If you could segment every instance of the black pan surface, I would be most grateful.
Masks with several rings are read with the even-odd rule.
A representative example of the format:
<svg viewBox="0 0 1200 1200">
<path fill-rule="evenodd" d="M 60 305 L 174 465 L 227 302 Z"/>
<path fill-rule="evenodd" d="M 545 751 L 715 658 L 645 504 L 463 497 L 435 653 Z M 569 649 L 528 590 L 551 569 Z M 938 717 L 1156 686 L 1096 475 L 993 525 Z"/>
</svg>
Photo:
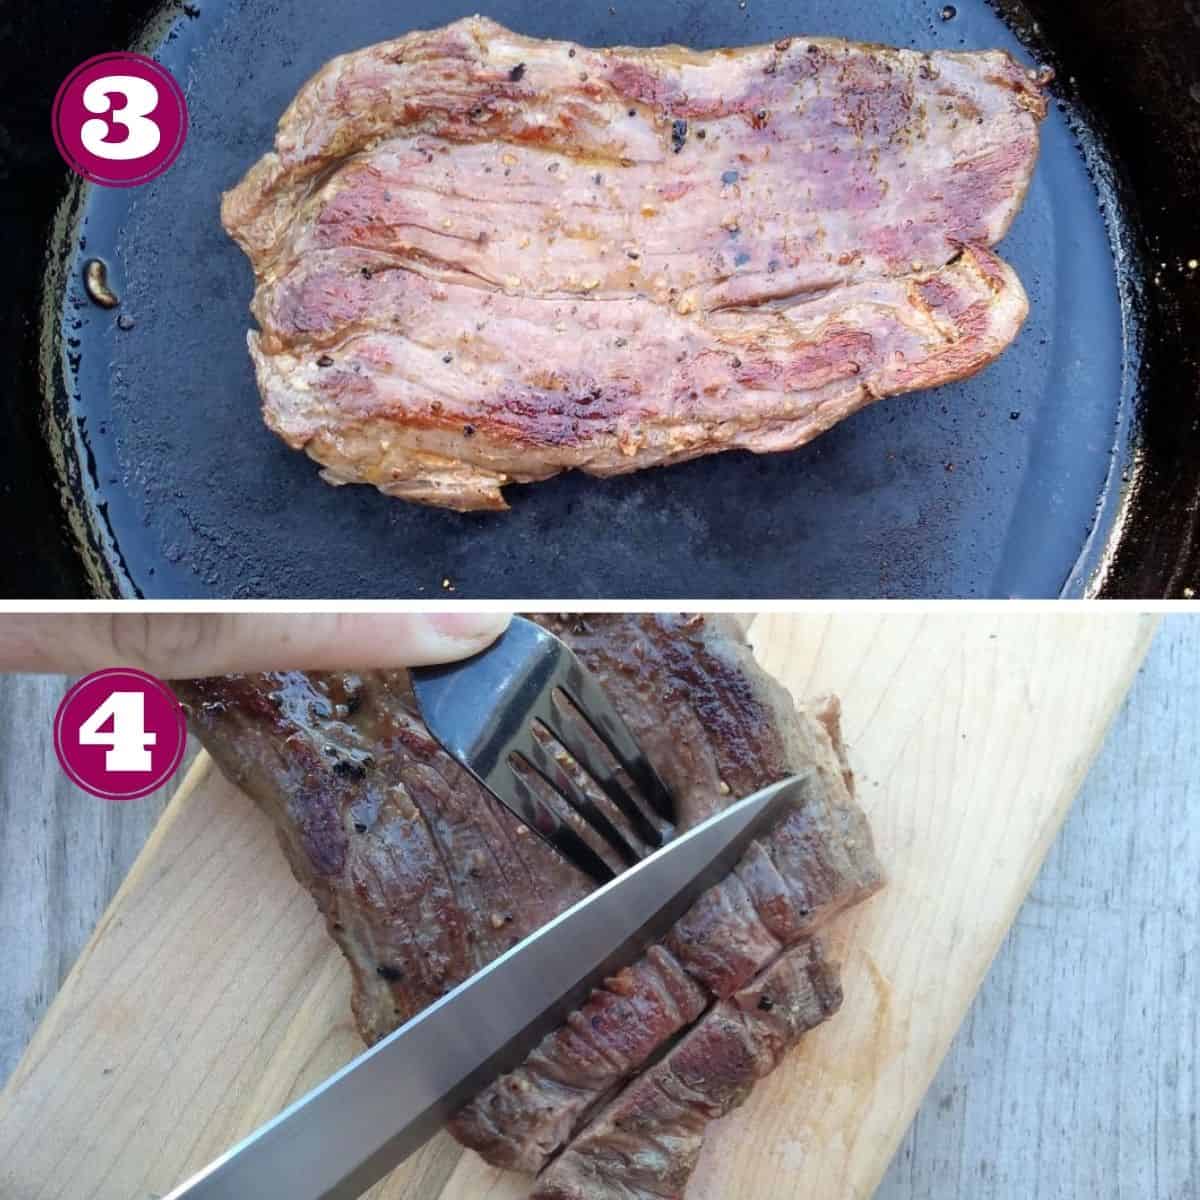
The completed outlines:
<svg viewBox="0 0 1200 1200">
<path fill-rule="evenodd" d="M 218 223 L 219 197 L 271 143 L 275 122 L 302 82 L 332 55 L 479 10 L 524 33 L 596 44 L 681 42 L 699 48 L 773 40 L 788 33 L 822 34 L 926 48 L 1007 48 L 1028 63 L 1039 60 L 1017 37 L 1037 38 L 1010 6 L 1007 19 L 980 0 L 944 5 L 902 0 L 865 4 L 852 0 L 625 0 L 563 4 L 529 0 L 411 0 L 407 3 L 206 0 L 163 16 L 154 52 L 186 87 L 192 124 L 183 155 L 162 179 L 131 191 L 84 189 L 63 229 L 65 284 L 50 317 L 64 339 L 48 370 L 56 395 L 55 437 L 87 538 L 95 590 L 159 597 L 460 597 L 666 598 L 670 597 L 1049 596 L 1092 590 L 1124 509 L 1122 484 L 1130 478 L 1141 331 L 1136 256 L 1099 136 L 1063 101 L 1044 124 L 1042 157 L 1025 208 L 1001 249 L 1029 290 L 1032 315 L 1017 344 L 984 374 L 962 384 L 877 404 L 796 453 L 761 457 L 732 453 L 604 482 L 576 474 L 509 491 L 510 514 L 458 515 L 390 500 L 365 487 L 334 489 L 263 427 L 245 340 L 253 275 Z M 92 305 L 81 287 L 83 264 L 103 258 L 122 305 L 110 312 Z"/>
</svg>

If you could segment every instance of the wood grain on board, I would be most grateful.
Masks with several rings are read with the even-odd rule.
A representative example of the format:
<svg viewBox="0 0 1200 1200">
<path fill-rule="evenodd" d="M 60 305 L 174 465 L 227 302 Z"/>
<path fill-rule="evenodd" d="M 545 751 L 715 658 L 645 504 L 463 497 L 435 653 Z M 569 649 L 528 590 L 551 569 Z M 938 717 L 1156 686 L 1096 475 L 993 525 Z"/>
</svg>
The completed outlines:
<svg viewBox="0 0 1200 1200">
<path fill-rule="evenodd" d="M 890 888 L 839 925 L 847 1001 L 841 1013 L 811 1036 L 739 1111 L 715 1128 L 689 1197 L 810 1195 L 869 1197 L 918 1105 L 1071 801 L 1152 636 L 1153 621 L 1133 615 L 851 615 L 756 618 L 750 633 L 764 664 L 798 695 L 838 691 L 860 790 L 891 877 Z M 164 1192 L 360 1050 L 348 1012 L 348 972 L 324 934 L 308 896 L 292 881 L 264 818 L 200 758 L 125 881 L 0 1098 L 0 1194 L 8 1200 L 146 1200 Z M 522 1179 L 489 1169 L 441 1135 L 369 1194 L 377 1200 L 512 1200 L 524 1194 Z"/>
</svg>

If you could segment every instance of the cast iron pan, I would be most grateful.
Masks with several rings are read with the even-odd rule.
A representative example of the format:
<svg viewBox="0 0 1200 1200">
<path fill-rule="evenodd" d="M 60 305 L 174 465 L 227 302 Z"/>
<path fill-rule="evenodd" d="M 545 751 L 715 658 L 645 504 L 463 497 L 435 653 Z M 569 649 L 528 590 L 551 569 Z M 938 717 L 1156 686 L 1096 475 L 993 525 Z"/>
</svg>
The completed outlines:
<svg viewBox="0 0 1200 1200">
<path fill-rule="evenodd" d="M 1200 273 L 1186 265 L 1199 254 L 1196 132 L 1200 127 L 1200 32 L 1187 4 L 1050 2 L 997 9 L 977 0 L 946 6 L 921 0 L 603 0 L 564 4 L 542 0 L 272 0 L 201 0 L 172 9 L 70 4 L 60 23 L 38 5 L 4 29 L 6 68 L 19 79 L 20 119 L 0 140 L 16 157 L 8 176 L 35 202 L 31 226 L 10 212 L 10 300 L 23 342 L 6 484 L 16 521 L 7 522 L 12 595 L 111 594 L 157 597 L 446 597 L 561 597 L 568 598 L 1179 595 L 1200 584 L 1196 500 L 1200 470 L 1200 406 L 1195 391 Z M 1043 154 L 1025 209 L 1001 249 L 1028 287 L 1033 313 L 1017 344 L 983 375 L 960 385 L 878 404 L 796 453 L 759 457 L 737 452 L 606 482 L 577 475 L 510 491 L 511 514 L 463 516 L 392 501 L 366 488 L 333 489 L 264 428 L 244 339 L 252 272 L 218 223 L 218 198 L 271 143 L 276 120 L 301 83 L 331 55 L 480 10 L 524 33 L 599 44 L 681 42 L 700 48 L 773 40 L 793 32 L 929 47 L 1001 47 L 1058 71 L 1057 101 L 1044 127 Z M 192 127 L 182 156 L 162 179 L 133 190 L 67 189 L 48 136 L 49 97 L 66 70 L 91 53 L 129 44 L 156 54 L 187 89 Z M 104 259 L 121 306 L 104 311 L 85 296 L 82 271 L 92 257 Z M 62 200 L 52 228 L 36 202 Z"/>
</svg>

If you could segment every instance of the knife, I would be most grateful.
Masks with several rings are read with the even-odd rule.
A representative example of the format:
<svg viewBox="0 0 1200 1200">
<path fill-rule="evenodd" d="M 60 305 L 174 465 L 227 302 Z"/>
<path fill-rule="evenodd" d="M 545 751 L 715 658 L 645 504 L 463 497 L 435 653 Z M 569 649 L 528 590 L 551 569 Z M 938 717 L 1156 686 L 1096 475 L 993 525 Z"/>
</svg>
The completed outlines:
<svg viewBox="0 0 1200 1200">
<path fill-rule="evenodd" d="M 601 981 L 666 932 L 706 888 L 729 872 L 751 840 L 803 799 L 814 778 L 811 771 L 760 790 L 676 838 L 546 924 L 361 1055 L 172 1192 L 164 1200 L 354 1200 L 417 1149 L 484 1086 L 519 1063 Z"/>
</svg>

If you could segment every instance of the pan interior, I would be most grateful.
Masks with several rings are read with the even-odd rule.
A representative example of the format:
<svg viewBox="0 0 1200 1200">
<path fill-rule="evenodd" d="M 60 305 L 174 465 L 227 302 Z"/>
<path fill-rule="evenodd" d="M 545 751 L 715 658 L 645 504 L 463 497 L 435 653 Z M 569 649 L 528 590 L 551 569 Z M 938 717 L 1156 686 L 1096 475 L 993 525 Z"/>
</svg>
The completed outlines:
<svg viewBox="0 0 1200 1200">
<path fill-rule="evenodd" d="M 279 0 L 267 5 L 207 0 L 162 20 L 155 52 L 187 90 L 192 127 L 182 155 L 165 177 L 134 190 L 85 189 L 71 236 L 59 321 L 64 345 L 59 438 L 78 467 L 74 491 L 109 566 L 105 588 L 143 596 L 308 597 L 638 597 L 1047 596 L 1084 593 L 1111 530 L 1127 446 L 1134 349 L 1113 260 L 1120 214 L 1096 177 L 1086 132 L 1059 103 L 1044 124 L 1042 156 L 1025 208 L 1001 248 L 1030 293 L 1031 317 L 1017 343 L 985 373 L 964 383 L 875 405 L 798 452 L 760 457 L 735 452 L 605 482 L 576 474 L 508 492 L 513 511 L 502 515 L 459 515 L 398 502 L 361 487 L 334 489 L 263 427 L 245 337 L 253 279 L 247 261 L 218 224 L 219 197 L 271 144 L 277 118 L 305 79 L 332 55 L 478 11 L 481 1 L 413 0 L 401 7 L 356 0 L 335 5 Z M 774 40 L 788 34 L 828 35 L 921 48 L 1004 48 L 1032 63 L 1012 28 L 981 0 L 955 3 L 739 0 L 556 4 L 537 0 L 497 0 L 482 11 L 521 32 L 594 44 L 683 42 L 699 49 Z M 121 303 L 114 311 L 95 307 L 81 288 L 84 263 L 102 257 Z"/>
</svg>

